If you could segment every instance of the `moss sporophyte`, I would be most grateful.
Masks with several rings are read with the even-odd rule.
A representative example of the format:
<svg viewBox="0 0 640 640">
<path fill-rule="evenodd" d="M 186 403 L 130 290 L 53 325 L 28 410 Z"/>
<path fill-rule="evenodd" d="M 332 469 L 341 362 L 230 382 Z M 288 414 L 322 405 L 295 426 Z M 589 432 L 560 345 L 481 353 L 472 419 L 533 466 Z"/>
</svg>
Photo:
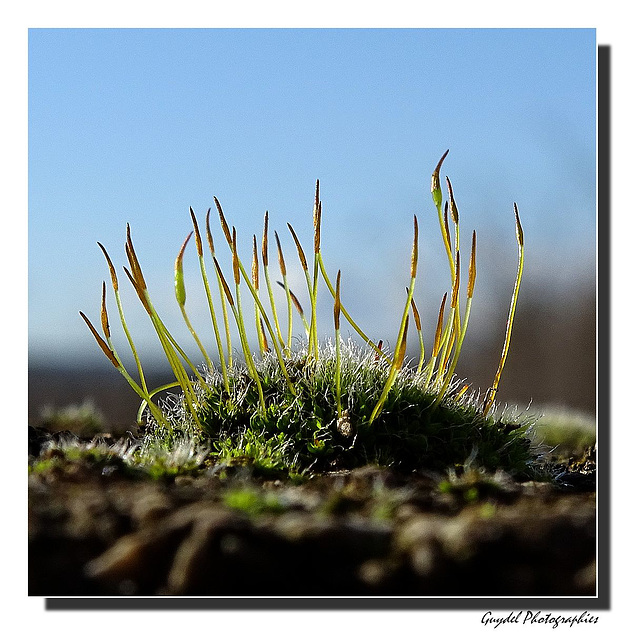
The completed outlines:
<svg viewBox="0 0 640 640">
<path fill-rule="evenodd" d="M 518 211 L 514 204 L 518 255 L 517 274 L 507 321 L 506 334 L 495 377 L 482 402 L 454 374 L 468 326 L 476 278 L 476 231 L 472 232 L 468 270 L 463 274 L 460 240 L 460 214 L 448 176 L 446 201 L 443 195 L 439 174 L 447 152 L 442 156 L 431 177 L 431 191 L 452 283 L 433 319 L 436 330 L 428 353 L 419 303 L 415 295 L 418 276 L 419 220 L 413 217 L 413 239 L 408 265 L 405 302 L 399 320 L 395 343 L 388 348 L 368 337 L 345 308 L 341 290 L 342 270 L 332 279 L 325 266 L 321 245 L 322 202 L 317 181 L 312 213 L 314 255 L 310 262 L 292 225 L 288 227 L 306 283 L 309 315 L 290 286 L 280 236 L 274 232 L 282 290 L 274 290 L 269 259 L 269 217 L 265 213 L 260 255 L 255 235 L 249 274 L 240 258 L 238 231 L 229 225 L 218 199 L 214 198 L 224 241 L 231 255 L 231 273 L 223 272 L 215 247 L 208 209 L 206 216 L 207 257 L 195 213 L 190 209 L 192 228 L 175 259 L 174 294 L 187 327 L 204 361 L 197 367 L 174 338 L 153 305 L 127 224 L 125 251 L 128 265 L 124 270 L 150 320 L 172 372 L 171 380 L 159 388 L 149 389 L 121 301 L 116 271 L 107 250 L 98 243 L 107 261 L 119 316 L 137 371 L 130 374 L 113 343 L 107 311 L 106 284 L 102 282 L 101 335 L 87 317 L 81 313 L 102 351 L 142 400 L 137 420 L 146 422 L 146 437 L 168 449 L 187 438 L 207 446 L 219 460 L 250 459 L 257 469 L 296 475 L 373 463 L 415 469 L 445 470 L 472 460 L 487 470 L 526 471 L 533 458 L 526 424 L 506 430 L 496 413 L 495 399 L 509 347 L 523 268 L 524 236 Z M 183 258 L 193 235 L 217 352 L 210 354 L 188 318 Z M 319 299 L 319 288 L 325 285 L 333 301 L 334 339 L 321 342 L 318 331 Z M 417 331 L 420 349 L 417 366 L 405 360 L 409 331 Z M 297 349 L 293 349 L 294 309 L 298 312 L 305 335 Z M 279 317 L 276 294 L 285 296 L 287 317 Z M 342 340 L 341 329 L 347 323 L 359 338 Z M 232 353 L 232 333 L 239 337 L 241 359 Z M 256 333 L 258 352 L 251 352 L 250 338 Z M 214 296 L 209 274 L 214 272 L 218 293 Z M 250 315 L 245 307 L 247 298 L 252 302 Z M 173 388 L 177 390 L 164 397 L 159 394 Z M 466 298 L 462 281 L 466 278 Z"/>
</svg>

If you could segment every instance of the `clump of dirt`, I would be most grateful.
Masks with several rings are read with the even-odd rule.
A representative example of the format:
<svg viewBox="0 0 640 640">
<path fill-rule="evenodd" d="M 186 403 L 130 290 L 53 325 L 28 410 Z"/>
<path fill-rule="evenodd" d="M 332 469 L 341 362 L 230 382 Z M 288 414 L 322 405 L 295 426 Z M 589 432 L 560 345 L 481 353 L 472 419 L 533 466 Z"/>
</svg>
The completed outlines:
<svg viewBox="0 0 640 640">
<path fill-rule="evenodd" d="M 205 462 L 191 472 L 158 478 L 138 473 L 104 455 L 69 457 L 61 445 L 72 436 L 30 429 L 29 524 L 29 595 L 238 595 L 389 596 L 393 595 L 470 596 L 587 596 L 596 594 L 596 551 L 595 448 L 587 449 L 581 459 L 552 460 L 540 480 L 519 480 L 501 471 L 490 473 L 469 466 L 453 469 L 447 474 L 416 470 L 412 474 L 371 466 L 297 480 L 259 476 L 248 460 L 212 465 Z"/>
</svg>

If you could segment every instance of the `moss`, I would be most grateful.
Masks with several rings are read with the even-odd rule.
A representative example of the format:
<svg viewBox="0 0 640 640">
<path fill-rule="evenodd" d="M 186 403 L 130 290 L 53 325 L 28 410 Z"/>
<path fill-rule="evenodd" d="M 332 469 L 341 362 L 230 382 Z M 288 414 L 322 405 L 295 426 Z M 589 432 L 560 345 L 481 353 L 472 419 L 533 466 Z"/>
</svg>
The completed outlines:
<svg viewBox="0 0 640 640">
<path fill-rule="evenodd" d="M 70 431 L 78 435 L 86 436 L 90 436 L 104 431 L 106 423 L 104 416 L 90 399 L 87 399 L 80 404 L 74 404 L 59 408 L 48 406 L 44 407 L 41 413 L 41 421 L 42 427 L 54 432 L 65 431 Z"/>
<path fill-rule="evenodd" d="M 542 407 L 537 414 L 533 415 L 535 422 L 535 431 L 534 442 L 554 451 L 554 455 L 566 457 L 573 455 L 578 455 L 588 447 L 596 444 L 596 426 L 594 417 L 578 412 L 559 407 Z"/>
<path fill-rule="evenodd" d="M 286 506 L 275 493 L 261 491 L 251 488 L 234 488 L 223 495 L 223 500 L 225 505 L 233 509 L 244 512 L 252 516 L 258 515 L 264 513 L 280 513 L 286 510 Z"/>
<path fill-rule="evenodd" d="M 423 469 L 442 471 L 471 460 L 489 471 L 504 469 L 514 473 L 526 473 L 533 458 L 527 425 L 506 425 L 492 416 L 485 417 L 474 402 L 454 402 L 452 394 L 435 406 L 435 393 L 425 387 L 421 377 L 404 368 L 389 393 L 384 409 L 376 421 L 369 423 L 369 417 L 388 376 L 388 366 L 353 344 L 342 344 L 342 369 L 347 395 L 339 424 L 332 382 L 335 363 L 335 350 L 329 343 L 320 351 L 319 360 L 309 362 L 301 352 L 286 363 L 297 394 L 292 394 L 278 366 L 268 357 L 255 364 L 261 380 L 267 411 L 263 412 L 252 380 L 240 369 L 230 371 L 230 395 L 213 377 L 207 381 L 208 386 L 200 416 L 204 439 L 220 463 L 244 458 L 256 473 L 264 475 L 317 473 L 374 464 L 406 470 Z M 165 411 L 173 425 L 172 438 L 184 438 L 184 412 L 174 403 L 174 416 Z"/>
</svg>

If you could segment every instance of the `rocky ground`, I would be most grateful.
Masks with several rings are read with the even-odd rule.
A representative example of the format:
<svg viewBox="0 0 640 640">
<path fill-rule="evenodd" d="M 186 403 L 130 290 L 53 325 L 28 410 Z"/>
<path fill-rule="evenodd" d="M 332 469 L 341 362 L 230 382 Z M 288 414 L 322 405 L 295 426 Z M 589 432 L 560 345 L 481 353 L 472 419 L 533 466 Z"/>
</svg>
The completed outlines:
<svg viewBox="0 0 640 640">
<path fill-rule="evenodd" d="M 589 447 L 582 455 L 550 462 L 551 479 L 544 481 L 524 481 L 470 469 L 437 476 L 424 471 L 404 474 L 372 466 L 303 480 L 255 477 L 249 460 L 237 460 L 225 465 L 205 463 L 191 473 L 158 479 L 132 474 L 119 464 L 85 458 L 70 461 L 55 447 L 58 436 L 41 429 L 29 429 L 29 595 L 286 595 L 587 596 L 596 594 L 596 537 L 595 450 Z"/>
</svg>

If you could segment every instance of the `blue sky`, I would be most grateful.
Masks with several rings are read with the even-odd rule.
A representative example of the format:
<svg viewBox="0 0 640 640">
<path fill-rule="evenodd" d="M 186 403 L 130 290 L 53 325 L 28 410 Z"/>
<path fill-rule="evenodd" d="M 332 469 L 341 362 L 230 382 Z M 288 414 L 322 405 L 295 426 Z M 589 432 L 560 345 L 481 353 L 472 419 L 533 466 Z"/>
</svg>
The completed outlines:
<svg viewBox="0 0 640 640">
<path fill-rule="evenodd" d="M 323 257 L 330 273 L 342 270 L 343 301 L 371 335 L 394 340 L 408 276 L 413 214 L 420 222 L 419 303 L 428 326 L 446 286 L 446 265 L 429 189 L 429 176 L 444 150 L 451 149 L 441 174 L 451 177 L 461 215 L 463 260 L 466 264 L 472 229 L 478 232 L 478 280 L 470 334 L 481 335 L 483 323 L 505 318 L 516 262 L 512 202 L 517 201 L 525 230 L 527 259 L 522 295 L 536 288 L 557 288 L 593 279 L 595 260 L 595 54 L 595 30 L 523 30 L 239 29 L 235 30 L 30 29 L 29 39 L 29 359 L 102 358 L 78 313 L 80 308 L 98 323 L 101 282 L 110 278 L 96 241 L 104 243 L 117 267 L 124 264 L 125 225 L 129 221 L 151 294 L 168 325 L 183 327 L 173 295 L 173 261 L 190 228 L 189 205 L 202 222 L 216 195 L 237 231 L 243 259 L 249 263 L 252 234 L 260 237 L 265 209 L 282 240 L 291 273 L 299 271 L 286 223 L 290 221 L 310 253 L 314 180 L 320 179 L 323 208 Z M 209 327 L 193 247 L 187 257 L 187 307 L 204 335 Z M 129 290 L 124 303 L 139 344 L 151 354 L 159 353 L 150 326 Z M 305 289 L 301 272 L 290 276 L 302 299 Z M 219 252 L 225 249 L 218 227 L 214 226 Z M 109 299 L 112 326 L 116 326 L 116 307 Z M 331 327 L 331 307 L 326 305 L 325 327 Z"/>
</svg>

